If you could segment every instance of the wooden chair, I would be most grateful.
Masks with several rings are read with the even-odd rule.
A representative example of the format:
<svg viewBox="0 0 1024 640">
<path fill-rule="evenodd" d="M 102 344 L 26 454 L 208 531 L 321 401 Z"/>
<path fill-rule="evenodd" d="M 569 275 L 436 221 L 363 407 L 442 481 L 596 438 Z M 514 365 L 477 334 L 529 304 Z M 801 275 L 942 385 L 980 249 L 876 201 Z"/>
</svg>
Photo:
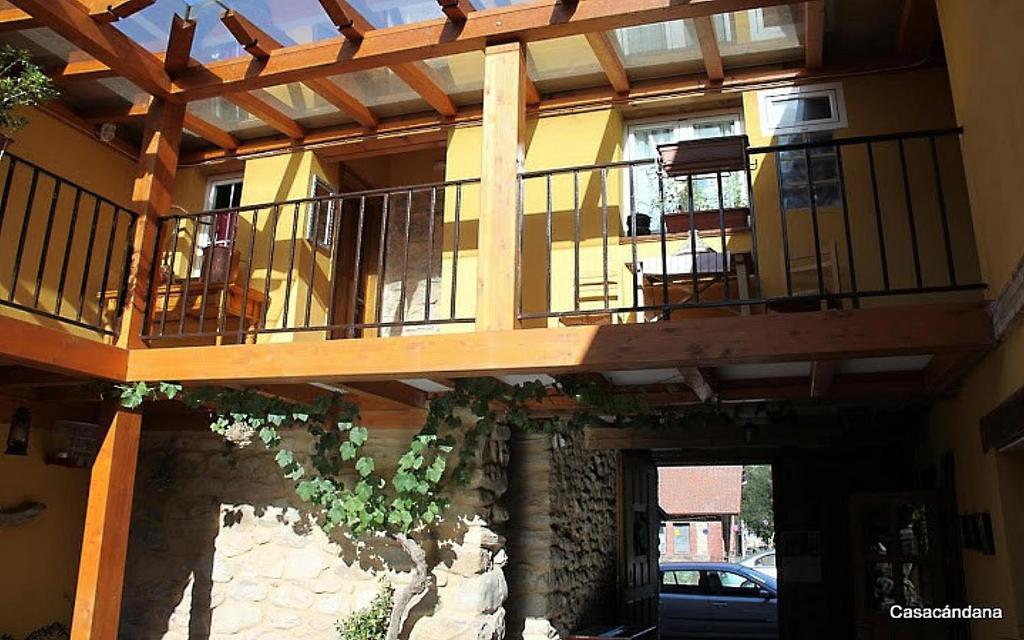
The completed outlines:
<svg viewBox="0 0 1024 640">
<path fill-rule="evenodd" d="M 783 268 L 788 270 L 792 284 L 792 297 L 823 295 L 819 305 L 822 310 L 830 308 L 842 308 L 842 300 L 837 296 L 842 292 L 839 265 L 839 256 L 836 242 L 833 240 L 822 243 L 821 250 L 821 263 L 823 292 L 819 286 L 818 275 L 818 261 L 814 253 L 789 256 L 788 266 L 782 256 Z M 794 301 L 795 304 L 801 304 L 801 301 Z M 807 302 L 802 302 L 806 306 Z"/>
</svg>

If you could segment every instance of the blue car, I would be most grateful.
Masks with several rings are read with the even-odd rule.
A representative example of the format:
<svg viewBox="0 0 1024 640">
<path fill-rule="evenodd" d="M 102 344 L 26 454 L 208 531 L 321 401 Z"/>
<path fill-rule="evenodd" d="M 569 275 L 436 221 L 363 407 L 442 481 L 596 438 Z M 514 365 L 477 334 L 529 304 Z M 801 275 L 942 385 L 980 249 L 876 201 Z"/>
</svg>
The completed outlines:
<svg viewBox="0 0 1024 640">
<path fill-rule="evenodd" d="M 776 580 L 747 567 L 729 563 L 695 562 L 664 563 L 660 567 L 660 635 L 664 638 L 739 638 L 774 639 L 778 638 L 777 617 L 778 588 Z"/>
</svg>

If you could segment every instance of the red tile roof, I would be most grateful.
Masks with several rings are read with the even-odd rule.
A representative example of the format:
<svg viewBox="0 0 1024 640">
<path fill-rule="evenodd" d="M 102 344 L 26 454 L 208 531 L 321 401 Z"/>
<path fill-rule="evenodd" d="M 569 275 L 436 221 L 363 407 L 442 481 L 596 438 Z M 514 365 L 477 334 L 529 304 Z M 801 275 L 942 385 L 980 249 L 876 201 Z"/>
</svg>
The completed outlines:
<svg viewBox="0 0 1024 640">
<path fill-rule="evenodd" d="M 742 477 L 742 466 L 684 466 L 659 468 L 659 507 L 671 517 L 688 515 L 736 514 L 740 513 Z"/>
</svg>

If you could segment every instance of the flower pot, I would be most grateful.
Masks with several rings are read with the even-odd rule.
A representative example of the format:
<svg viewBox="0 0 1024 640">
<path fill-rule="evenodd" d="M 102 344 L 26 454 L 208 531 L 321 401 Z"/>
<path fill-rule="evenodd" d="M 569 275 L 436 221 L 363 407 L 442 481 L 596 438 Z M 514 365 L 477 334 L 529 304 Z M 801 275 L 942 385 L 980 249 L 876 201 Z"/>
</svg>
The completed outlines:
<svg viewBox="0 0 1024 640">
<path fill-rule="evenodd" d="M 657 149 L 667 176 L 676 177 L 708 173 L 746 170 L 747 136 L 728 136 L 724 137 L 691 140 L 659 145 Z"/>
</svg>

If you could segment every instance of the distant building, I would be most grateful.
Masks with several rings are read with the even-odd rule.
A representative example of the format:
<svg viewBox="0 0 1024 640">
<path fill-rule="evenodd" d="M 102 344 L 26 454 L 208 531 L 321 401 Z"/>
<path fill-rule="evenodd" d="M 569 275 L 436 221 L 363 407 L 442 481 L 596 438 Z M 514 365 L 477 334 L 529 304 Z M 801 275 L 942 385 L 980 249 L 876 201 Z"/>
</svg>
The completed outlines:
<svg viewBox="0 0 1024 640">
<path fill-rule="evenodd" d="M 659 506 L 663 515 L 660 531 L 660 552 L 662 561 L 729 561 L 740 557 L 739 531 L 742 479 L 742 466 L 681 466 L 659 468 Z"/>
</svg>

